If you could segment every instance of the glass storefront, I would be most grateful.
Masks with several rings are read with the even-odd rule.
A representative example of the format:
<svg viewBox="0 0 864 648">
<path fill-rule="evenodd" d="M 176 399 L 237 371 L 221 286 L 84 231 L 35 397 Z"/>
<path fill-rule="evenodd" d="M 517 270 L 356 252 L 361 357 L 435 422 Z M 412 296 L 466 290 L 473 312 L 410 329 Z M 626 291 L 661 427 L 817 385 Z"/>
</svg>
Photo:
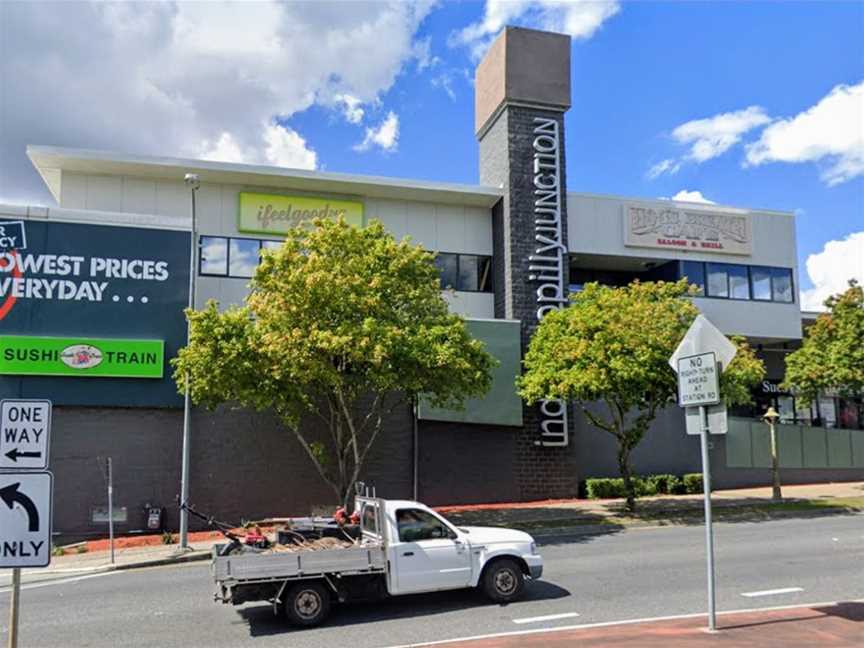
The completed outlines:
<svg viewBox="0 0 864 648">
<path fill-rule="evenodd" d="M 860 398 L 844 398 L 830 394 L 824 394 L 812 402 L 806 403 L 792 393 L 781 389 L 779 380 L 764 380 L 753 392 L 753 405 L 732 408 L 731 415 L 749 418 L 760 418 L 769 407 L 773 407 L 779 414 L 779 423 L 845 429 L 864 429 L 864 401 Z"/>
</svg>

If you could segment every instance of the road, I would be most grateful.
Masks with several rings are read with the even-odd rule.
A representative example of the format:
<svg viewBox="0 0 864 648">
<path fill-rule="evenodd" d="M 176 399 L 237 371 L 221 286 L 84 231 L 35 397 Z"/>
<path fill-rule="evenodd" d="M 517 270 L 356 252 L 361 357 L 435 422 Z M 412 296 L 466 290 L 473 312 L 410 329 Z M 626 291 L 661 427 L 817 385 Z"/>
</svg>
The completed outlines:
<svg viewBox="0 0 864 648">
<path fill-rule="evenodd" d="M 527 600 L 505 606 L 490 605 L 472 591 L 403 597 L 382 603 L 346 606 L 336 611 L 325 628 L 294 630 L 273 615 L 269 604 L 251 604 L 237 608 L 214 603 L 207 565 L 200 563 L 103 574 L 62 582 L 26 585 L 22 594 L 20 647 L 114 647 L 122 645 L 170 647 L 257 646 L 319 647 L 323 646 L 380 647 L 521 630 L 700 612 L 705 611 L 705 575 L 703 527 L 693 526 L 618 531 L 603 535 L 548 538 L 540 543 L 546 564 L 544 579 L 529 586 Z M 748 609 L 791 604 L 864 599 L 864 515 L 721 524 L 715 526 L 719 610 Z M 5 645 L 9 589 L 0 592 L 1 645 Z"/>
</svg>

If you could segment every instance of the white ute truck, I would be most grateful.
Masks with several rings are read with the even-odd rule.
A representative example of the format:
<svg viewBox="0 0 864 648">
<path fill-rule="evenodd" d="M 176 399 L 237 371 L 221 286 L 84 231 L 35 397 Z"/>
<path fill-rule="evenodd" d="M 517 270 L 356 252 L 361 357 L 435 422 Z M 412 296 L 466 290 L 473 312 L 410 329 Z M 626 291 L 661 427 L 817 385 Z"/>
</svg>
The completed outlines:
<svg viewBox="0 0 864 648">
<path fill-rule="evenodd" d="M 526 579 L 538 579 L 542 573 L 542 559 L 531 536 L 516 530 L 487 527 L 457 527 L 428 507 L 418 502 L 358 496 L 354 504 L 360 519 L 360 534 L 354 547 L 312 551 L 224 553 L 225 544 L 214 547 L 211 569 L 217 588 L 215 600 L 236 605 L 252 601 L 270 601 L 276 614 L 283 613 L 290 623 L 301 626 L 314 626 L 324 621 L 333 603 L 418 593 L 478 587 L 494 602 L 509 602 L 520 596 Z"/>
</svg>

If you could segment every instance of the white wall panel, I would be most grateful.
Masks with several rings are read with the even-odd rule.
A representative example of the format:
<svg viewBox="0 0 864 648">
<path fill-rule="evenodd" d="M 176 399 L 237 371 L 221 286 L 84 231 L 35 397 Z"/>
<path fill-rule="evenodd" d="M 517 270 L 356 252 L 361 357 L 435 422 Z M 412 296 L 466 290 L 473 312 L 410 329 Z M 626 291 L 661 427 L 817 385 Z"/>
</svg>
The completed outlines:
<svg viewBox="0 0 864 648">
<path fill-rule="evenodd" d="M 125 177 L 123 185 L 122 206 L 122 211 L 126 212 L 144 214 L 152 214 L 156 212 L 156 181 L 131 177 Z"/>
<path fill-rule="evenodd" d="M 447 291 L 442 293 L 449 306 L 450 311 L 466 317 L 491 319 L 494 318 L 494 295 L 490 293 L 470 292 L 451 292 Z"/>
<path fill-rule="evenodd" d="M 86 208 L 101 211 L 123 211 L 123 178 L 118 176 L 87 175 L 87 185 Z"/>
<path fill-rule="evenodd" d="M 87 181 L 86 175 L 77 173 L 65 172 L 62 172 L 61 190 L 60 207 L 72 209 L 86 209 Z"/>
<path fill-rule="evenodd" d="M 185 185 L 182 181 L 173 182 L 161 180 L 157 183 L 156 192 L 156 213 L 160 215 L 174 217 L 188 217 L 191 209 L 191 199 L 189 194 L 190 190 Z"/>
<path fill-rule="evenodd" d="M 465 207 L 465 221 L 464 252 L 474 252 L 480 254 L 493 255 L 492 230 L 492 214 L 490 209 L 470 207 Z"/>
</svg>

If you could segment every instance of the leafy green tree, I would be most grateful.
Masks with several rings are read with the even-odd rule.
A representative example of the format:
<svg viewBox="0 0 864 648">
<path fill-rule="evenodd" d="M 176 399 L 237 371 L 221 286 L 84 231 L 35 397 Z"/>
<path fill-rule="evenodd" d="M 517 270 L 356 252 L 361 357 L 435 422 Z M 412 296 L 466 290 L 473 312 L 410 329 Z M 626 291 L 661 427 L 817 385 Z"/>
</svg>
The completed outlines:
<svg viewBox="0 0 864 648">
<path fill-rule="evenodd" d="M 677 377 L 667 362 L 698 313 L 697 307 L 687 297 L 693 289 L 683 280 L 676 282 L 635 282 L 625 287 L 611 287 L 590 283 L 572 297 L 568 307 L 546 315 L 534 334 L 524 360 L 526 372 L 516 380 L 520 395 L 530 403 L 545 399 L 562 399 L 575 402 L 592 425 L 613 435 L 617 442 L 617 461 L 625 486 L 628 509 L 634 509 L 636 495 L 630 460 L 631 453 L 644 437 L 659 409 L 674 403 L 677 397 Z M 764 367 L 743 339 L 737 338 L 738 353 L 721 378 L 721 391 L 728 404 L 749 402 L 751 386 L 764 378 Z M 598 401 L 606 407 L 592 407 Z"/>
<path fill-rule="evenodd" d="M 191 327 L 190 342 L 173 362 L 175 381 L 183 392 L 186 372 L 190 374 L 190 395 L 194 402 L 210 408 L 226 403 L 262 410 L 272 408 L 298 441 L 322 477 L 345 505 L 388 413 L 415 402 L 421 394 L 437 407 L 460 408 L 466 398 L 483 396 L 491 384 L 491 370 L 496 362 L 468 332 L 463 318 L 449 312 L 441 293 L 433 255 L 406 241 L 396 242 L 377 221 L 364 228 L 352 227 L 343 221 L 315 220 L 314 225 L 292 229 L 280 249 L 264 251 L 244 305 L 221 312 L 213 300 L 201 311 L 186 311 Z M 330 435 L 311 434 L 301 422 L 309 417 L 319 417 Z"/>
<path fill-rule="evenodd" d="M 802 347 L 787 356 L 784 388 L 792 390 L 804 400 L 811 401 L 817 398 L 818 393 L 830 390 L 849 396 L 856 396 L 864 392 L 864 288 L 852 279 L 846 291 L 830 297 L 824 302 L 827 310 L 816 319 L 815 323 L 806 330 Z"/>
</svg>

